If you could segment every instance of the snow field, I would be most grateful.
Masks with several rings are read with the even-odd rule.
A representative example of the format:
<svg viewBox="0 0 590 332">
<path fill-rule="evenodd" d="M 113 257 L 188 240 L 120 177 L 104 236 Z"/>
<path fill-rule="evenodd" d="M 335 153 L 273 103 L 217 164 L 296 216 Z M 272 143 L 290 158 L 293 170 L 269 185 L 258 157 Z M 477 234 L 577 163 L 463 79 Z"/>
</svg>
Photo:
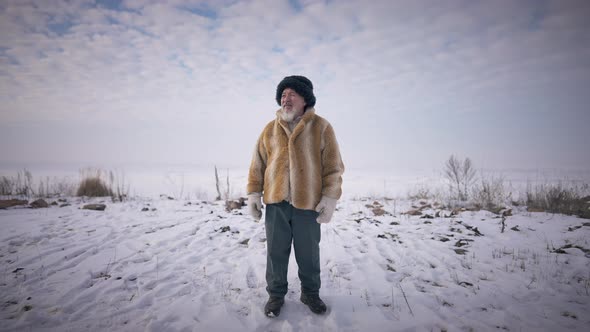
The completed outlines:
<svg viewBox="0 0 590 332">
<path fill-rule="evenodd" d="M 267 299 L 265 277 L 266 254 L 264 224 L 253 222 L 244 209 L 226 212 L 222 202 L 139 199 L 121 203 L 109 203 L 105 212 L 80 210 L 82 203 L 76 198 L 65 208 L 0 210 L 0 258 L 3 266 L 0 277 L 0 330 L 73 331 L 81 330 L 158 331 L 390 331 L 524 330 L 528 331 L 585 330 L 590 321 L 586 314 L 590 308 L 590 224 L 580 218 L 516 210 L 505 219 L 506 227 L 502 233 L 501 217 L 486 211 L 464 211 L 457 214 L 416 201 L 351 198 L 340 201 L 332 223 L 322 226 L 321 256 L 322 268 L 322 297 L 330 309 L 324 316 L 314 315 L 301 303 L 296 263 L 292 252 L 289 270 L 289 291 L 281 315 L 274 319 L 265 318 L 262 309 Z M 411 216 L 400 212 L 421 207 L 423 216 Z M 373 206 L 381 206 L 386 214 L 374 216 Z"/>
</svg>

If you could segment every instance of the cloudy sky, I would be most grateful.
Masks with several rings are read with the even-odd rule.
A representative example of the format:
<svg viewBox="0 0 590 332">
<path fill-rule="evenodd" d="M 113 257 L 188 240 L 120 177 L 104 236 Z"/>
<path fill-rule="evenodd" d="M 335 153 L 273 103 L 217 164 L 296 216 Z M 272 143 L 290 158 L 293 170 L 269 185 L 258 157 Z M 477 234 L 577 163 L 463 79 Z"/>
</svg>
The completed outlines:
<svg viewBox="0 0 590 332">
<path fill-rule="evenodd" d="M 1 0 L 0 9 L 0 160 L 24 165 L 35 162 L 128 163 L 216 164 L 229 167 L 248 166 L 255 142 L 264 125 L 276 116 L 275 87 L 285 75 L 302 74 L 313 80 L 317 112 L 333 124 L 348 168 L 439 168 L 450 154 L 471 158 L 478 167 L 590 168 L 590 2 L 562 0 L 426 1 L 301 0 L 209 1 L 117 1 Z"/>
</svg>

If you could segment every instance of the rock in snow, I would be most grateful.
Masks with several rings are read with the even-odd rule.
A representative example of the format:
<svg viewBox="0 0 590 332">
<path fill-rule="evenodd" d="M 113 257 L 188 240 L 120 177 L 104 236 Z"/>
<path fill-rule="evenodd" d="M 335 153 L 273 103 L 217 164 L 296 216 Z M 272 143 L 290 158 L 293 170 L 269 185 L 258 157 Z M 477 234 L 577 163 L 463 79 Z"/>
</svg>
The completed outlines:
<svg viewBox="0 0 590 332">
<path fill-rule="evenodd" d="M 83 206 L 83 209 L 99 211 L 103 211 L 106 209 L 106 205 L 104 204 L 88 204 Z"/>
</svg>

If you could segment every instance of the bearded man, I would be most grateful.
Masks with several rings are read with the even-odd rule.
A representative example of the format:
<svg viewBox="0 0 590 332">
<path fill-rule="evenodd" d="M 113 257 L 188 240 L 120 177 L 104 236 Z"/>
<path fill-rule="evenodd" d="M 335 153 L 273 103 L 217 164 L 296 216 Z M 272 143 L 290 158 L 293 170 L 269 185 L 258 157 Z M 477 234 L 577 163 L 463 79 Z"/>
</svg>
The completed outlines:
<svg viewBox="0 0 590 332">
<path fill-rule="evenodd" d="M 316 114 L 314 107 L 316 102 L 312 82 L 304 76 L 287 76 L 279 83 L 276 90 L 276 100 L 281 108 L 276 111 L 276 118 L 266 125 L 257 142 L 249 171 L 247 189 L 250 214 L 258 221 L 262 218 L 263 201 L 265 205 L 265 223 L 267 242 L 266 289 L 270 297 L 264 309 L 266 315 L 270 317 L 279 315 L 288 289 L 287 274 L 290 253 L 293 246 L 298 267 L 298 274 L 301 284 L 301 302 L 307 305 L 312 312 L 322 315 L 328 309 L 318 294 L 321 286 L 320 273 L 320 252 L 321 224 L 330 222 L 342 193 L 341 187 L 344 168 L 334 130 L 328 121 Z"/>
</svg>

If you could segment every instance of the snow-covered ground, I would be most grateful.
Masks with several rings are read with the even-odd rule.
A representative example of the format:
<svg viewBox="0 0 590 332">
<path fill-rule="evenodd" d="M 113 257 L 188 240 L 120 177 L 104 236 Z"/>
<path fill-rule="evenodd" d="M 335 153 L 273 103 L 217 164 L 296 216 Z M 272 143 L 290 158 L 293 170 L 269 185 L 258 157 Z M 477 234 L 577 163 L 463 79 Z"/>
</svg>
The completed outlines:
<svg viewBox="0 0 590 332">
<path fill-rule="evenodd" d="M 161 198 L 137 198 L 121 204 L 105 200 L 107 207 L 103 212 L 79 209 L 85 202 L 78 198 L 68 198 L 70 206 L 41 209 L 12 208 L 0 211 L 0 330 L 5 331 L 427 331 L 544 331 L 587 330 L 590 323 L 590 221 L 568 216 L 526 212 L 522 207 L 506 218 L 502 233 L 502 218 L 485 211 L 463 211 L 456 215 L 436 207 L 433 201 L 387 200 L 350 195 L 340 201 L 332 223 L 322 226 L 321 257 L 322 297 L 330 309 L 324 316 L 315 315 L 300 302 L 296 263 L 292 256 L 289 271 L 290 290 L 280 316 L 271 320 L 264 316 L 262 309 L 267 297 L 265 290 L 265 224 L 253 222 L 244 209 L 226 212 L 223 203 L 198 200 L 172 200 Z M 412 216 L 401 213 L 422 207 L 422 216 Z M 386 213 L 376 217 L 373 209 L 381 206 Z"/>
</svg>

